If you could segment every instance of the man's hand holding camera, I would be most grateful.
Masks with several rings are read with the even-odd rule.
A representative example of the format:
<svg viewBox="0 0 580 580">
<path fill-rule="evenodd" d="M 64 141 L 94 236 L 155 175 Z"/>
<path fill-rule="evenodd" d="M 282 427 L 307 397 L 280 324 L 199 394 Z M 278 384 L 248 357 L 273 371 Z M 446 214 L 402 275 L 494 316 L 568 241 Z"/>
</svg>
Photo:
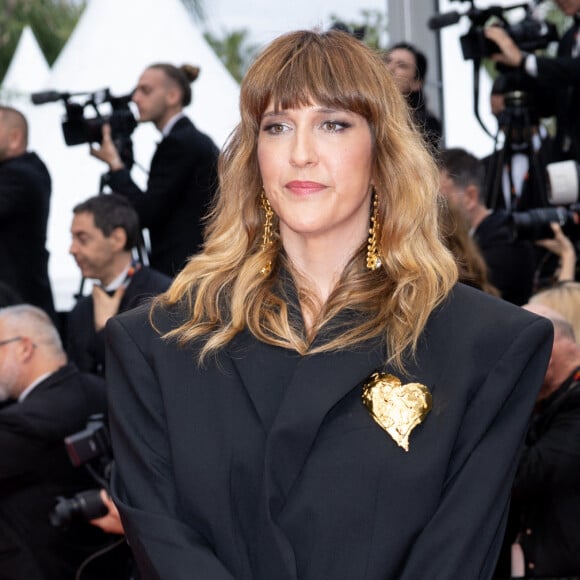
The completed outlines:
<svg viewBox="0 0 580 580">
<path fill-rule="evenodd" d="M 108 513 L 102 517 L 90 520 L 91 524 L 101 529 L 107 533 L 122 535 L 124 534 L 124 529 L 120 517 L 119 511 L 105 489 L 100 489 L 100 496 L 103 503 L 108 509 Z"/>
<path fill-rule="evenodd" d="M 102 128 L 102 139 L 100 147 L 90 146 L 90 154 L 94 157 L 108 164 L 111 171 L 116 171 L 125 168 L 125 165 L 122 160 L 117 148 L 113 142 L 110 125 L 106 122 Z"/>
<path fill-rule="evenodd" d="M 491 55 L 491 59 L 495 62 L 512 67 L 522 67 L 524 58 L 527 56 L 517 45 L 504 28 L 495 25 L 487 27 L 484 31 L 485 37 L 497 45 L 501 52 Z"/>
</svg>

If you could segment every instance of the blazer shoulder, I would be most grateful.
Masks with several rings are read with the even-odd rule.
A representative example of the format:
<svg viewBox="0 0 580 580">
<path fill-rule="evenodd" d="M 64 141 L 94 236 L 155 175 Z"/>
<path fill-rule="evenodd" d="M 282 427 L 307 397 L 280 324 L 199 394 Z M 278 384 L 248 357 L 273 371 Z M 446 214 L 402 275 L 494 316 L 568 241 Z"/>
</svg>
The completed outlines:
<svg viewBox="0 0 580 580">
<path fill-rule="evenodd" d="M 184 307 L 177 305 L 169 307 L 159 306 L 151 303 L 147 301 L 132 309 L 119 314 L 109 320 L 106 326 L 107 332 L 107 336 L 114 334 L 121 328 L 139 342 L 159 337 L 182 325 L 187 320 L 187 314 Z"/>
<path fill-rule="evenodd" d="M 459 283 L 454 288 L 442 305 L 434 313 L 432 319 L 433 324 L 446 326 L 449 330 L 461 327 L 465 331 L 480 334 L 486 333 L 491 340 L 495 338 L 502 342 L 513 339 L 514 336 L 529 328 L 547 340 L 553 336 L 553 324 L 547 319 L 539 316 L 509 302 L 495 297 L 463 284 Z"/>
</svg>

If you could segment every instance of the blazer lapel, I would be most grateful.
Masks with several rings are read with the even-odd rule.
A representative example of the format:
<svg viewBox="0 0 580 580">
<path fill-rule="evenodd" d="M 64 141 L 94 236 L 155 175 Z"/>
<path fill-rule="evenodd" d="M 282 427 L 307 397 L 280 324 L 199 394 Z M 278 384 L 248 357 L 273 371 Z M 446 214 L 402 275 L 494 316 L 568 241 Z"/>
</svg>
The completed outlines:
<svg viewBox="0 0 580 580">
<path fill-rule="evenodd" d="M 334 352 L 304 357 L 300 362 L 290 383 L 266 449 L 266 476 L 269 480 L 269 492 L 276 501 L 272 503 L 281 509 L 289 492 L 305 461 L 321 424 L 330 409 L 353 389 L 360 385 L 371 373 L 383 367 L 385 355 L 383 346 L 378 341 L 370 348 L 347 352 Z M 272 513 L 273 518 L 278 514 Z"/>
<path fill-rule="evenodd" d="M 301 357 L 297 352 L 265 344 L 255 339 L 248 331 L 244 331 L 233 340 L 229 348 L 229 355 L 257 415 L 263 428 L 265 436 L 270 430 L 279 401 L 282 400 Z"/>
</svg>

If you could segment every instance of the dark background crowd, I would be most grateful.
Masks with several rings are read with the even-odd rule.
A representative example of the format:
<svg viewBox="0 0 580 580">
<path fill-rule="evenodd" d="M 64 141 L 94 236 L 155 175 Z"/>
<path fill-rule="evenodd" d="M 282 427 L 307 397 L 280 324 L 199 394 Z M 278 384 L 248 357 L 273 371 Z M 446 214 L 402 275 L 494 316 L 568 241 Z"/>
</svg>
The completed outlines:
<svg viewBox="0 0 580 580">
<path fill-rule="evenodd" d="M 151 164 L 145 192 L 131 178 L 130 160 L 124 157 L 113 128 L 105 124 L 101 144 L 91 148 L 91 154 L 107 164 L 107 191 L 93 192 L 67 216 L 71 234 L 70 250 L 84 279 L 93 282 L 89 293 L 80 293 L 71 312 L 56 312 L 48 272 L 48 253 L 45 246 L 51 194 L 51 176 L 40 157 L 27 148 L 27 119 L 16 109 L 0 105 L 0 483 L 0 580 L 66 580 L 74 578 L 130 577 L 134 573 L 121 526 L 105 490 L 110 462 L 106 431 L 104 330 L 107 320 L 165 291 L 187 260 L 202 245 L 204 217 L 216 192 L 218 148 L 182 111 L 191 101 L 191 85 L 199 71 L 196 67 L 154 63 L 143 72 L 132 95 L 141 122 L 152 122 L 162 135 Z M 505 539 L 495 578 L 580 578 L 580 346 L 580 286 L 576 256 L 580 237 L 580 207 L 577 203 L 580 150 L 580 1 L 558 2 L 574 22 L 560 40 L 556 57 L 537 56 L 521 49 L 502 29 L 485 33 L 497 46 L 498 73 L 488 100 L 498 123 L 498 134 L 488 156 L 478 158 L 465 148 L 445 148 L 443 124 L 429 109 L 423 90 L 428 71 L 426 55 L 410 43 L 397 43 L 384 53 L 385 67 L 408 102 L 410 117 L 440 166 L 441 187 L 440 221 L 442 236 L 457 261 L 462 282 L 549 318 L 555 327 L 553 354 L 522 451 Z M 567 202 L 557 202 L 555 177 L 560 168 L 577 173 L 567 186 Z M 549 134 L 541 120 L 555 117 L 556 131 Z M 98 450 L 92 456 L 83 445 L 87 441 Z M 151 244 L 145 244 L 142 232 L 146 227 Z M 79 443 L 64 440 L 79 433 Z"/>
</svg>

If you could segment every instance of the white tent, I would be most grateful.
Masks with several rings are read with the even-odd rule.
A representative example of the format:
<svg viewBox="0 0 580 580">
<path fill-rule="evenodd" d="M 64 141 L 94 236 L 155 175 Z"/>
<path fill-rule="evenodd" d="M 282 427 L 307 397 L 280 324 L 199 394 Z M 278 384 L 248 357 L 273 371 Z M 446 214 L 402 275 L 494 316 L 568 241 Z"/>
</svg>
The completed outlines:
<svg viewBox="0 0 580 580">
<path fill-rule="evenodd" d="M 31 92 L 43 89 L 50 73 L 50 68 L 42 51 L 39 46 L 34 34 L 29 26 L 25 26 L 22 32 L 10 64 L 5 74 L 2 84 L 3 94 L 26 95 Z"/>
<path fill-rule="evenodd" d="M 198 128 L 211 136 L 220 148 L 238 121 L 238 85 L 204 39 L 202 34 L 180 0 L 89 0 L 82 17 L 52 68 L 46 87 L 64 93 L 91 93 L 107 87 L 115 97 L 131 92 L 145 66 L 157 62 L 169 62 L 178 66 L 187 63 L 200 67 L 200 75 L 193 85 L 193 103 L 186 110 Z M 33 116 L 37 125 L 32 127 L 31 148 L 38 152 L 49 168 L 53 181 L 53 192 L 48 237 L 48 245 L 51 255 L 49 267 L 57 309 L 68 310 L 74 303 L 73 295 L 79 288 L 80 273 L 68 251 L 70 240 L 69 229 L 74 205 L 99 191 L 100 179 L 107 165 L 89 156 L 88 145 L 68 147 L 64 142 L 61 123 L 65 110 L 63 101 L 34 107 Z M 159 134 L 150 123 L 137 127 L 132 136 L 136 165 L 133 170 L 135 181 L 143 186 L 147 175 L 139 168 L 148 168 Z M 95 116 L 88 107 L 85 116 Z"/>
</svg>

